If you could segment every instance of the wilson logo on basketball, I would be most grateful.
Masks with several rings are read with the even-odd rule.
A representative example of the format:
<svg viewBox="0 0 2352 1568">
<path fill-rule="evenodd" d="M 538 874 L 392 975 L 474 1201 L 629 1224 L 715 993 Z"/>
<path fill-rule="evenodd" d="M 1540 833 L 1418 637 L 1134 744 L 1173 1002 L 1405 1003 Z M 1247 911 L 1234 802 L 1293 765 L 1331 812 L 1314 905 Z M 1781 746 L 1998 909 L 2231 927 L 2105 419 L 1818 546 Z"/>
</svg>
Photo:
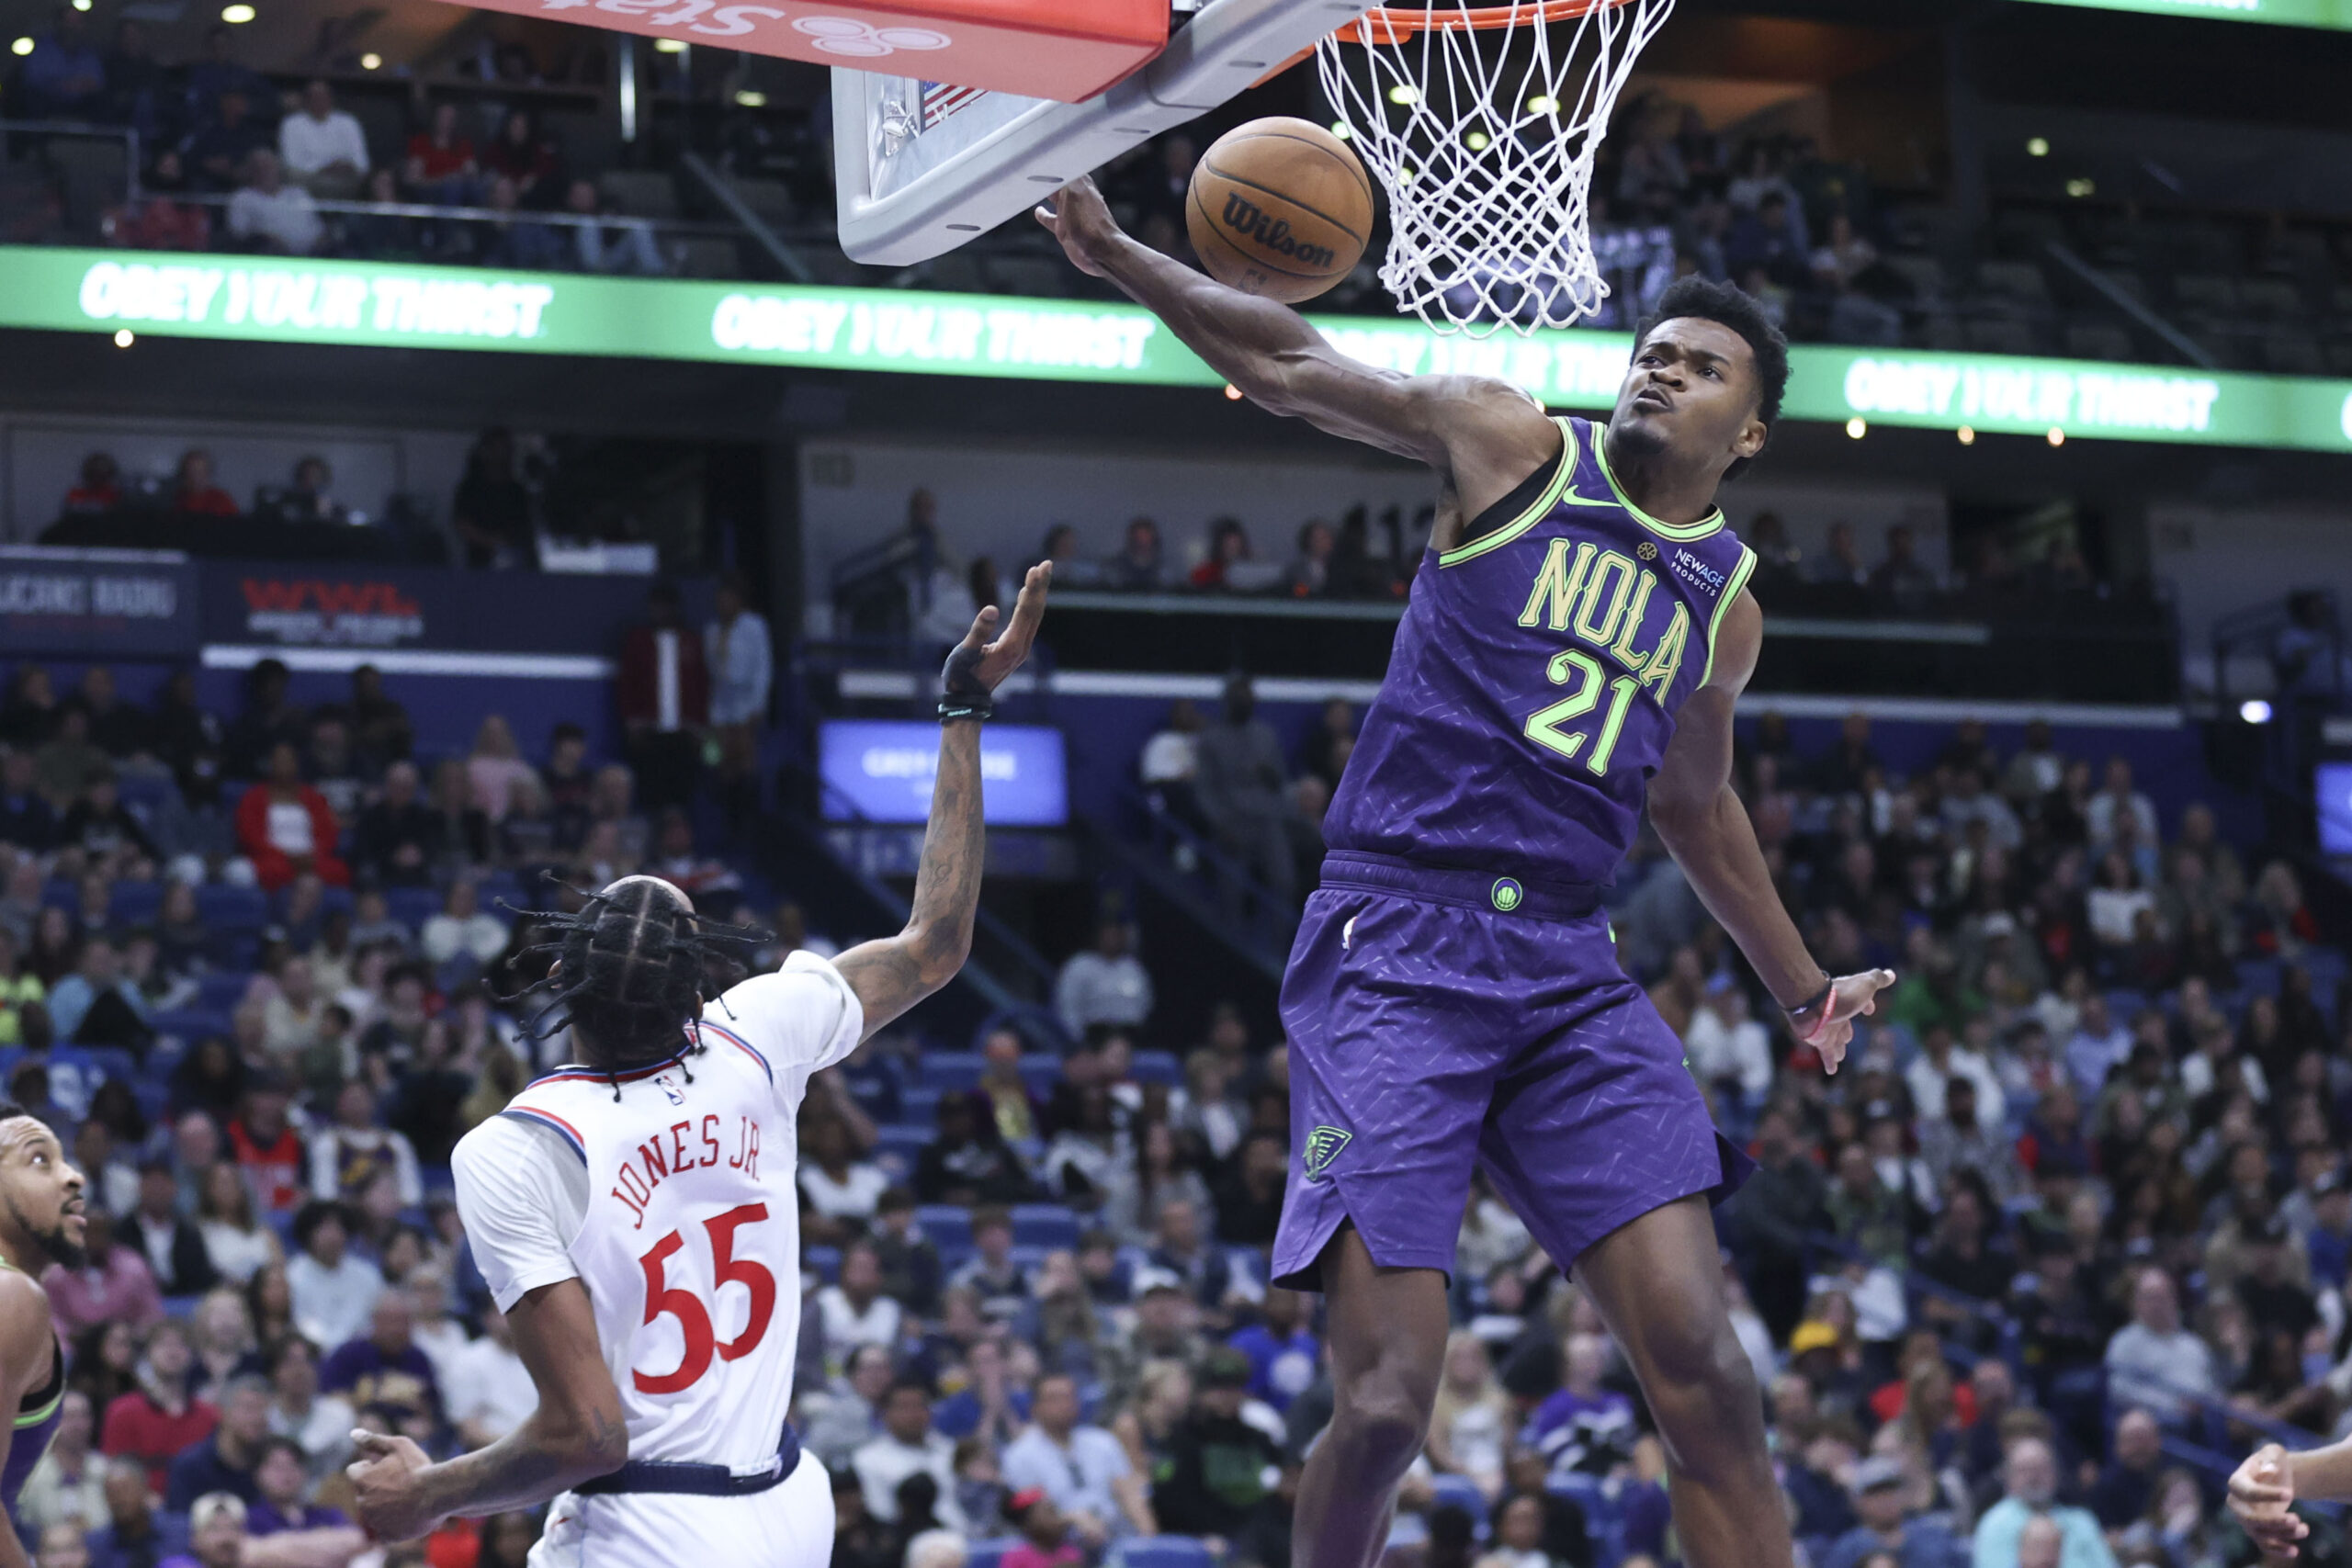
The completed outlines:
<svg viewBox="0 0 2352 1568">
<path fill-rule="evenodd" d="M 1292 233 L 1288 220 L 1272 219 L 1239 193 L 1227 192 L 1221 220 L 1233 234 L 1250 238 L 1271 254 L 1292 258 L 1312 267 L 1328 268 L 1336 256 L 1332 247 L 1303 243 Z"/>
</svg>

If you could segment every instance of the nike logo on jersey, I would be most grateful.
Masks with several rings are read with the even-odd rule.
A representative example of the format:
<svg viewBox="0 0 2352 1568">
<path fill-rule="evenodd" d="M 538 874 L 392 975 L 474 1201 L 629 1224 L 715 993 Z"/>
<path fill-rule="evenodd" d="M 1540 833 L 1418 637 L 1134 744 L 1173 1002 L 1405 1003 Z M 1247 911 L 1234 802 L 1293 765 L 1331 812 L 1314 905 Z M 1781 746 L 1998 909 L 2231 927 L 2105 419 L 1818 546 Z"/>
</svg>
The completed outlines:
<svg viewBox="0 0 2352 1568">
<path fill-rule="evenodd" d="M 1603 498 L 1589 498 L 1578 493 L 1572 480 L 1563 497 L 1563 501 L 1568 505 L 1588 508 L 1616 509 L 1621 504 L 1613 495 Z"/>
</svg>

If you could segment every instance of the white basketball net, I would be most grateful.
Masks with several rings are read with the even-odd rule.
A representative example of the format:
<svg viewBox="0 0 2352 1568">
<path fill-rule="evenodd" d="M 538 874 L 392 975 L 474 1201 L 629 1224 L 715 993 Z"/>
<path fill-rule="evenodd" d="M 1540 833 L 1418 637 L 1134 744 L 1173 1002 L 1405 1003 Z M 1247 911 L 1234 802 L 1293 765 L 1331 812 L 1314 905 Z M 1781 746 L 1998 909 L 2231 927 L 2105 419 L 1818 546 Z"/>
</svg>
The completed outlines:
<svg viewBox="0 0 2352 1568">
<path fill-rule="evenodd" d="M 1588 200 L 1596 158 L 1620 94 L 1639 53 L 1669 15 L 1674 0 L 1600 0 L 1573 20 L 1546 25 L 1539 0 L 1511 0 L 1485 9 L 1510 15 L 1509 26 L 1483 31 L 1459 26 L 1465 0 L 1386 8 L 1427 15 L 1433 22 L 1388 43 L 1376 19 L 1351 24 L 1318 45 L 1318 70 L 1325 92 L 1346 125 L 1351 143 L 1386 193 L 1392 236 L 1378 277 L 1400 306 L 1437 331 L 1486 337 L 1508 326 L 1524 334 L 1591 316 L 1609 295 L 1588 230 Z"/>
</svg>

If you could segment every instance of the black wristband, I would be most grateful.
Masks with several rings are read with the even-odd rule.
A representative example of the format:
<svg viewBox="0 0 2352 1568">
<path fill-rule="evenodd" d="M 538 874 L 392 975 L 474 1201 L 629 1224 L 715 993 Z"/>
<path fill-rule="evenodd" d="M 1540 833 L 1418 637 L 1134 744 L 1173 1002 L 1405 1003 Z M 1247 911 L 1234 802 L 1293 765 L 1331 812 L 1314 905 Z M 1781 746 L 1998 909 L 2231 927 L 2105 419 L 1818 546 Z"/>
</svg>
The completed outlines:
<svg viewBox="0 0 2352 1568">
<path fill-rule="evenodd" d="M 1788 1015 L 1792 1018 L 1818 1009 L 1830 1000 L 1834 993 L 1835 984 L 1834 980 L 1825 983 L 1818 992 L 1798 1006 L 1785 1010 Z"/>
<path fill-rule="evenodd" d="M 942 723 L 967 720 L 984 722 L 993 716 L 993 699 L 985 693 L 978 695 L 952 694 L 943 696 L 937 706 L 937 715 Z"/>
</svg>

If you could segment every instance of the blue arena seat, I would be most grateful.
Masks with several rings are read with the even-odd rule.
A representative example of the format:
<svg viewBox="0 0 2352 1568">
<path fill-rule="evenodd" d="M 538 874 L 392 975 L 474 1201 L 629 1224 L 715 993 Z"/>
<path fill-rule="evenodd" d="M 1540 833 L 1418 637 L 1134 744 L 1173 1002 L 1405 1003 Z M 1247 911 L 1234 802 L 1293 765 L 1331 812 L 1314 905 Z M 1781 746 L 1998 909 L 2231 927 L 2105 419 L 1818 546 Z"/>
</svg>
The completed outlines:
<svg viewBox="0 0 2352 1568">
<path fill-rule="evenodd" d="M 1166 1051 L 1148 1050 L 1135 1052 L 1131 1060 L 1130 1077 L 1138 1084 L 1161 1084 L 1172 1087 L 1179 1085 L 1182 1079 L 1182 1065 L 1175 1054 Z"/>
<path fill-rule="evenodd" d="M 232 1027 L 232 1016 L 225 1010 L 198 1007 L 187 1007 L 157 1013 L 150 1021 L 160 1035 L 175 1037 L 190 1043 L 212 1034 L 228 1035 Z"/>
<path fill-rule="evenodd" d="M 413 931 L 420 930 L 424 920 L 440 912 L 444 902 L 443 897 L 437 890 L 428 887 L 393 887 L 386 890 L 387 909 L 391 918 L 406 925 Z"/>
<path fill-rule="evenodd" d="M 1079 1243 L 1080 1231 L 1077 1216 L 1066 1207 L 1054 1204 L 1023 1204 L 1013 1207 L 1012 1213 L 1016 1247 L 1035 1247 L 1049 1249 L 1075 1249 Z"/>
<path fill-rule="evenodd" d="M 111 891 L 108 914 L 115 925 L 127 927 L 152 924 L 156 919 L 163 895 L 162 885 L 153 880 L 117 882 Z"/>
<path fill-rule="evenodd" d="M 1122 1541 L 1111 1553 L 1106 1568 L 1213 1568 L 1216 1560 L 1204 1544 L 1196 1539 L 1178 1536 L 1162 1536 Z"/>
<path fill-rule="evenodd" d="M 903 1124 L 918 1126 L 924 1130 L 927 1143 L 930 1131 L 935 1125 L 937 1108 L 943 1094 L 938 1089 L 919 1087 L 902 1090 L 900 1096 L 900 1120 Z"/>
<path fill-rule="evenodd" d="M 912 1172 L 917 1158 L 934 1135 L 931 1128 L 920 1126 L 901 1125 L 886 1125 L 877 1128 L 875 1152 L 885 1169 L 896 1179 L 903 1179 Z"/>
<path fill-rule="evenodd" d="M 802 1258 L 804 1268 L 816 1274 L 827 1285 L 838 1280 L 842 1258 L 841 1249 L 833 1247 L 810 1245 L 803 1247 Z"/>
<path fill-rule="evenodd" d="M 1005 1554 L 1023 1543 L 1020 1537 L 975 1540 L 968 1543 L 967 1568 L 999 1568 Z"/>
<path fill-rule="evenodd" d="M 44 908 L 55 908 L 73 911 L 78 909 L 79 895 L 77 886 L 70 879 L 51 877 L 43 884 L 41 901 Z"/>
<path fill-rule="evenodd" d="M 917 1222 L 923 1234 L 937 1247 L 968 1247 L 971 1244 L 971 1217 L 969 1210 L 955 1205 L 924 1205 L 917 1209 Z"/>
<path fill-rule="evenodd" d="M 225 884 L 207 884 L 196 889 L 198 913 L 207 925 L 220 930 L 255 931 L 269 923 L 268 901 L 259 889 Z"/>
<path fill-rule="evenodd" d="M 233 1010 L 242 1001 L 254 978 L 253 973 L 235 970 L 225 970 L 204 975 L 199 978 L 196 1007 L 226 1013 Z"/>
<path fill-rule="evenodd" d="M 918 1083 L 921 1087 L 936 1090 L 967 1090 L 978 1085 L 984 1065 L 983 1059 L 978 1053 L 957 1052 L 925 1053 L 920 1061 Z"/>
</svg>

